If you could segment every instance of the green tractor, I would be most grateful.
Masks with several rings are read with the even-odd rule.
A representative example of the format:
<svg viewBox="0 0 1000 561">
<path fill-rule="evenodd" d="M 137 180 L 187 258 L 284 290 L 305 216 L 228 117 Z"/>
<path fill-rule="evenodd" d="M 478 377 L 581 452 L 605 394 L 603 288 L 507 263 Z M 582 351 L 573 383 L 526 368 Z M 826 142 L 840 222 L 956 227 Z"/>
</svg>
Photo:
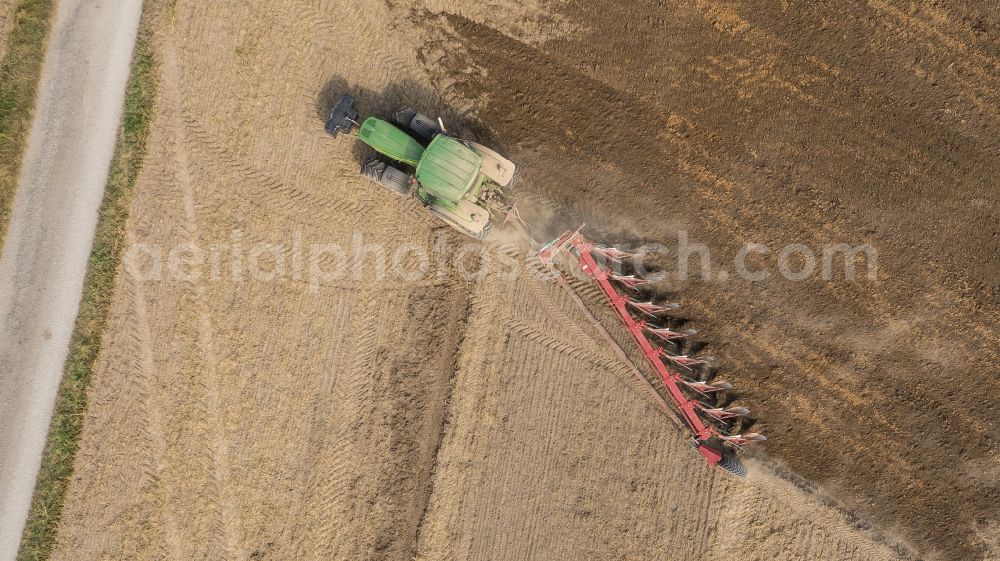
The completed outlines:
<svg viewBox="0 0 1000 561">
<path fill-rule="evenodd" d="M 515 176 L 515 165 L 493 150 L 472 141 L 458 139 L 448 134 L 439 118 L 437 122 L 410 108 L 400 108 L 393 113 L 392 122 L 371 116 L 359 124 L 353 96 L 343 95 L 333 109 L 324 127 L 334 138 L 340 133 L 350 134 L 355 126 L 359 127 L 357 138 L 381 155 L 366 161 L 361 166 L 362 174 L 399 195 L 416 197 L 434 214 L 464 234 L 482 240 L 488 235 L 494 222 L 499 219 L 503 223 L 518 217 L 513 206 L 506 203 L 502 189 L 512 186 Z"/>
</svg>

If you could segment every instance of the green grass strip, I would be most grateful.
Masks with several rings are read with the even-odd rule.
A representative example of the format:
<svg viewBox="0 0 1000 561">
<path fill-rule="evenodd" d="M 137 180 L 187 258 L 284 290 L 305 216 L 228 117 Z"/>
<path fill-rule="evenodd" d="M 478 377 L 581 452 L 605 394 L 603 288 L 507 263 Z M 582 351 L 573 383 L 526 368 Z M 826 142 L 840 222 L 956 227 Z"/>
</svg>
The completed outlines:
<svg viewBox="0 0 1000 561">
<path fill-rule="evenodd" d="M 31 124 L 32 114 L 41 73 L 47 38 L 54 10 L 54 0 L 21 0 L 15 11 L 13 25 L 7 38 L 7 51 L 0 65 L 0 248 L 4 240 L 19 176 L 21 162 Z"/>
<path fill-rule="evenodd" d="M 87 392 L 101 346 L 102 337 L 108 319 L 118 266 L 124 245 L 125 226 L 136 181 L 144 160 L 155 96 L 154 59 L 148 43 L 141 32 L 132 63 L 125 99 L 123 119 L 101 208 L 81 302 L 59 391 L 28 518 L 17 559 L 21 561 L 39 561 L 48 559 L 56 542 L 58 524 L 72 473 L 87 404 Z"/>
</svg>

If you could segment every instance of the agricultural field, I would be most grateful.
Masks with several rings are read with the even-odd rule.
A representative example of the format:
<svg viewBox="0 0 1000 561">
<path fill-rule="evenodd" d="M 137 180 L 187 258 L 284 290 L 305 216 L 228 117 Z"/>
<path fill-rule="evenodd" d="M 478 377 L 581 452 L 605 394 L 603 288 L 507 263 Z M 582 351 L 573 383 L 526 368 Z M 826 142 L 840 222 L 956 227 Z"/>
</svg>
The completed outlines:
<svg viewBox="0 0 1000 561">
<path fill-rule="evenodd" d="M 158 87 L 146 154 L 124 235 L 128 251 L 119 275 L 52 559 L 563 559 L 960 560 L 1000 558 L 999 400 L 1000 242 L 997 190 L 1000 89 L 1000 12 L 986 5 L 883 1 L 837 6 L 707 1 L 607 3 L 594 0 L 460 1 L 290 0 L 259 2 L 150 2 L 151 50 Z M 675 245 L 681 235 L 712 250 L 708 273 L 664 279 L 653 295 L 682 302 L 683 319 L 699 330 L 699 353 L 711 354 L 769 440 L 743 457 L 752 472 L 742 481 L 706 466 L 566 292 L 526 259 L 526 240 L 507 235 L 474 247 L 411 200 L 396 197 L 357 173 L 365 150 L 350 139 L 325 136 L 322 122 L 338 96 L 350 92 L 363 114 L 385 115 L 404 103 L 441 117 L 454 133 L 497 147 L 520 166 L 520 211 L 540 242 L 585 222 L 589 236 L 608 243 Z M 751 242 L 774 249 L 756 254 L 752 269 L 766 271 L 784 245 L 867 244 L 878 250 L 875 278 L 740 279 L 728 265 Z M 628 338 L 601 310 L 600 294 L 575 279 L 573 286 L 620 342 Z M 420 252 L 432 257 L 430 271 L 413 264 Z M 655 264 L 672 271 L 668 253 Z"/>
</svg>

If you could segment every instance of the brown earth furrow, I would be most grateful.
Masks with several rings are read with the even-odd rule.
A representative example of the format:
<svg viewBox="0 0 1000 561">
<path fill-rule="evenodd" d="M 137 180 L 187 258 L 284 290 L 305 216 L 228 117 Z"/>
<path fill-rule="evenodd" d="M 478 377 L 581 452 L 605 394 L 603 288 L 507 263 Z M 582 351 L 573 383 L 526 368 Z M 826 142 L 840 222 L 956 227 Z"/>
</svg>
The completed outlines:
<svg viewBox="0 0 1000 561">
<path fill-rule="evenodd" d="M 466 337 L 456 355 L 458 359 L 444 431 L 438 451 L 437 467 L 431 485 L 431 492 L 416 543 L 416 559 L 465 558 L 471 546 L 469 539 L 458 533 L 465 495 L 460 490 L 477 485 L 466 468 L 474 460 L 468 445 L 486 420 L 470 413 L 481 410 L 483 401 L 488 399 L 488 380 L 483 376 L 494 362 L 506 339 L 496 320 L 503 316 L 501 301 L 477 285 L 470 295 Z"/>
</svg>

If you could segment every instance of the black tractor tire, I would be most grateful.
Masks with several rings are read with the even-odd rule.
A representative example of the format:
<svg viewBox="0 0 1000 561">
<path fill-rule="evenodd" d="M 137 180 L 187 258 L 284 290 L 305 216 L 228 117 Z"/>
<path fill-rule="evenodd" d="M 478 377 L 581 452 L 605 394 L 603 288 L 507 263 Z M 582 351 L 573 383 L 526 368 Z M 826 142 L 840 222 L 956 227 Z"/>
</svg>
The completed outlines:
<svg viewBox="0 0 1000 561">
<path fill-rule="evenodd" d="M 439 127 L 438 123 L 427 116 L 420 113 L 416 113 L 411 120 L 409 127 L 412 131 L 424 139 L 429 141 L 442 132 Z"/>
<path fill-rule="evenodd" d="M 396 109 L 392 115 L 392 121 L 396 124 L 406 129 L 427 142 L 442 132 L 439 127 L 436 121 L 408 106 L 404 106 Z"/>
<path fill-rule="evenodd" d="M 371 158 L 363 163 L 360 170 L 362 175 L 379 184 L 381 180 L 381 175 L 387 164 L 376 158 Z"/>
<path fill-rule="evenodd" d="M 392 121 L 396 124 L 402 127 L 409 128 L 412 120 L 417 113 L 416 109 L 406 106 L 400 107 L 394 110 L 392 114 Z"/>
<path fill-rule="evenodd" d="M 377 183 L 381 186 L 399 195 L 408 195 L 410 191 L 409 175 L 404 172 L 397 169 L 376 158 L 372 158 L 364 163 L 361 168 L 361 174 Z"/>
<path fill-rule="evenodd" d="M 410 193 L 410 176 L 406 173 L 393 167 L 387 165 L 385 169 L 382 173 L 380 184 L 384 187 L 400 195 L 406 195 Z"/>
</svg>

